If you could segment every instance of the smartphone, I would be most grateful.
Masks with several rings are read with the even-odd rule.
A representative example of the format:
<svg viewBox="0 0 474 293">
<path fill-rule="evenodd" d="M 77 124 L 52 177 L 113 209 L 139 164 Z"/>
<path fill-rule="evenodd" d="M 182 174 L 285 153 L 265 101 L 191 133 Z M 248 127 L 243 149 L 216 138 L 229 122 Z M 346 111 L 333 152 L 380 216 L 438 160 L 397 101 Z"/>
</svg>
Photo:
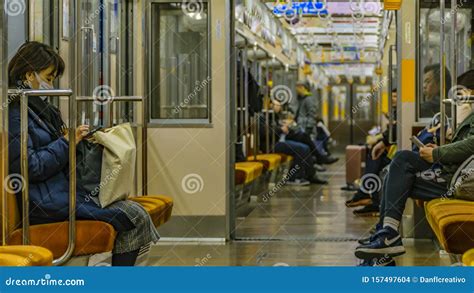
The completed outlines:
<svg viewBox="0 0 474 293">
<path fill-rule="evenodd" d="M 83 137 L 85 138 L 89 138 L 95 133 L 98 131 L 102 130 L 104 128 L 102 127 L 98 127 L 89 132 Z"/>
<path fill-rule="evenodd" d="M 425 145 L 415 136 L 413 136 L 409 139 L 419 148 L 425 147 Z"/>
</svg>

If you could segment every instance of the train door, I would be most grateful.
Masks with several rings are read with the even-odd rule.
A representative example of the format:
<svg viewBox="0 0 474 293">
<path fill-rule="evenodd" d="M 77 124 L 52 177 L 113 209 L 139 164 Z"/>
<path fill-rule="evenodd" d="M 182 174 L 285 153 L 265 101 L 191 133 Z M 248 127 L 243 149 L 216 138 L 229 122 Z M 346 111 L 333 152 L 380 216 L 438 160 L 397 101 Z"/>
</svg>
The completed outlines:
<svg viewBox="0 0 474 293">
<path fill-rule="evenodd" d="M 331 86 L 329 97 L 329 127 L 334 139 L 339 142 L 340 145 L 345 145 L 350 144 L 350 137 L 351 133 L 350 120 L 345 118 L 350 112 L 351 86 L 344 84 L 338 84 Z"/>
<path fill-rule="evenodd" d="M 164 237 L 193 238 L 211 238 L 226 239 L 228 231 L 227 206 L 232 196 L 230 188 L 233 174 L 230 160 L 232 149 L 229 145 L 231 129 L 229 114 L 231 110 L 229 96 L 229 42 L 228 38 L 232 7 L 232 1 L 194 1 L 148 0 L 143 2 L 145 15 L 144 56 L 144 68 L 145 94 L 149 102 L 148 121 L 149 167 L 150 178 L 148 184 L 150 192 L 172 195 L 174 200 L 173 219 L 159 231 Z"/>
<path fill-rule="evenodd" d="M 352 119 L 350 129 L 351 127 L 351 143 L 354 144 L 364 143 L 366 139 L 367 131 L 377 124 L 376 118 L 377 102 L 379 99 L 379 95 L 378 91 L 374 91 L 371 85 L 367 84 L 354 83 L 352 86 L 352 105 L 350 110 Z"/>
</svg>

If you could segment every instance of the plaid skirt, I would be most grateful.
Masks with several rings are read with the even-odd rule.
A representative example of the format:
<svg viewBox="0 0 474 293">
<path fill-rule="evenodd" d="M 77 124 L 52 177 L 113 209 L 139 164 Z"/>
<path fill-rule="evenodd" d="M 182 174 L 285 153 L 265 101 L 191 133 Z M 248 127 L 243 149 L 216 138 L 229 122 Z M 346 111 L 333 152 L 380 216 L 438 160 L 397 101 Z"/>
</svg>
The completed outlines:
<svg viewBox="0 0 474 293">
<path fill-rule="evenodd" d="M 160 238 L 160 237 L 148 213 L 140 204 L 133 201 L 125 200 L 123 201 L 117 201 L 106 208 L 110 208 L 119 209 L 124 212 L 130 221 L 135 225 L 134 229 L 127 231 L 119 231 L 117 234 L 114 247 L 112 253 L 122 253 L 134 251 L 140 249 L 147 249 L 151 243 L 157 242 Z"/>
</svg>

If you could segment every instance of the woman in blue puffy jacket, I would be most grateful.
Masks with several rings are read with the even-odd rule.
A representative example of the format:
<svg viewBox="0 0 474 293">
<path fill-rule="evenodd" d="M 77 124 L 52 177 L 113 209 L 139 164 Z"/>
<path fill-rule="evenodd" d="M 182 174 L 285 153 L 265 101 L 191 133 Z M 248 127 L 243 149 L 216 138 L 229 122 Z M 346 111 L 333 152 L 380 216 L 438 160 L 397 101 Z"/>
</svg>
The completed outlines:
<svg viewBox="0 0 474 293">
<path fill-rule="evenodd" d="M 68 165 L 69 143 L 66 127 L 57 108 L 42 97 L 30 97 L 28 101 L 28 159 L 29 179 L 30 221 L 32 225 L 64 221 L 68 219 L 69 201 L 69 169 Z M 130 201 L 119 201 L 105 208 L 100 207 L 81 193 L 79 188 L 77 194 L 77 202 L 76 215 L 78 219 L 98 220 L 110 223 L 118 233 L 115 242 L 112 258 L 112 266 L 134 265 L 140 249 L 158 240 L 159 236 L 147 212 L 137 203 Z M 28 42 L 21 46 L 16 54 L 9 63 L 9 87 L 20 89 L 53 89 L 53 81 L 65 71 L 65 65 L 63 59 L 49 46 L 36 42 Z M 18 98 L 13 100 L 9 107 L 9 158 L 10 174 L 20 174 L 20 106 Z M 80 142 L 88 132 L 89 126 L 82 125 L 77 128 L 74 144 Z M 18 202 L 21 206 L 21 192 L 17 196 Z"/>
</svg>

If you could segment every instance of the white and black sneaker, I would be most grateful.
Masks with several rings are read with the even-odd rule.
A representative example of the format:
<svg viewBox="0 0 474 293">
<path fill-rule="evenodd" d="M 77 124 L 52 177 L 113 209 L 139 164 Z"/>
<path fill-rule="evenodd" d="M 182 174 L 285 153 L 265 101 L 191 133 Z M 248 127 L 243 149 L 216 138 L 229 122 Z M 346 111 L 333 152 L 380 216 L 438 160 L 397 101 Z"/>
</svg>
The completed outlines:
<svg viewBox="0 0 474 293">
<path fill-rule="evenodd" d="M 377 232 L 372 238 L 370 243 L 365 244 L 357 247 L 355 251 L 355 256 L 361 259 L 369 259 L 380 258 L 386 256 L 391 257 L 395 257 L 401 255 L 405 253 L 405 249 L 403 245 L 401 237 L 399 233 L 393 229 L 389 227 L 385 227 Z"/>
<path fill-rule="evenodd" d="M 293 186 L 305 186 L 310 185 L 310 181 L 309 181 L 305 179 L 294 179 L 296 180 L 287 181 L 287 184 Z"/>
</svg>

